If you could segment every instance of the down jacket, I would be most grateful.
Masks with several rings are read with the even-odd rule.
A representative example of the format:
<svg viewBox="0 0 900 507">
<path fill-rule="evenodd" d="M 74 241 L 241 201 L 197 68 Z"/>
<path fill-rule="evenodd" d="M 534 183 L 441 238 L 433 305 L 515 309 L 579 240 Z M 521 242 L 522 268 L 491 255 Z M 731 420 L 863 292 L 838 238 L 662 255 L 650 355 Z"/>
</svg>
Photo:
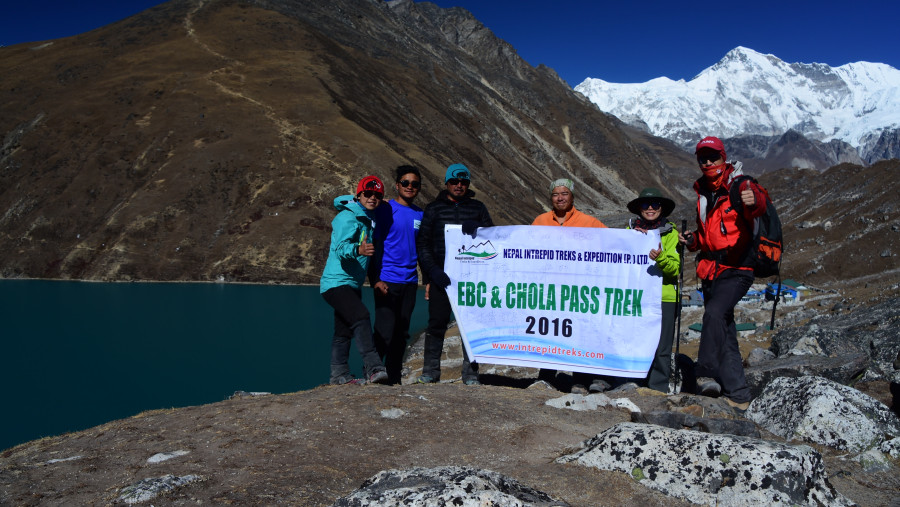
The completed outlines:
<svg viewBox="0 0 900 507">
<path fill-rule="evenodd" d="M 469 189 L 459 202 L 450 199 L 448 190 L 442 190 L 435 200 L 427 205 L 424 211 L 417 240 L 417 246 L 418 260 L 425 283 L 430 283 L 430 273 L 435 267 L 443 270 L 445 253 L 444 225 L 449 224 L 461 224 L 466 221 L 476 221 L 480 227 L 489 227 L 494 225 L 485 205 L 481 202 L 474 199 L 474 192 Z"/>
</svg>

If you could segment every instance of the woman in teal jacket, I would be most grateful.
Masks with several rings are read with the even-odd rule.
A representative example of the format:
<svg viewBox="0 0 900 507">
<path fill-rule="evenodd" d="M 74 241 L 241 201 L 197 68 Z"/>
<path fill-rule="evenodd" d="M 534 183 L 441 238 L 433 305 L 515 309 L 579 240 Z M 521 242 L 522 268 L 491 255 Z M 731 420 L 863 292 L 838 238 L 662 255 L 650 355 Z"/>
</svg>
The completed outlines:
<svg viewBox="0 0 900 507">
<path fill-rule="evenodd" d="M 661 237 L 660 249 L 651 249 L 649 256 L 663 272 L 662 301 L 662 316 L 660 340 L 646 382 L 648 387 L 668 394 L 672 360 L 671 357 L 678 298 L 677 289 L 677 282 L 680 271 L 680 256 L 677 249 L 678 243 L 678 233 L 673 222 L 667 220 L 675 206 L 674 201 L 663 196 L 657 188 L 644 188 L 637 198 L 628 203 L 627 209 L 638 216 L 629 220 L 628 228 L 643 231 L 658 229 Z"/>
<path fill-rule="evenodd" d="M 361 288 L 366 276 L 369 259 L 374 253 L 372 239 L 374 210 L 382 202 L 385 187 L 377 176 L 367 176 L 358 183 L 356 197 L 347 195 L 336 198 L 334 204 L 338 212 L 332 223 L 332 232 L 328 258 L 320 282 L 320 292 L 327 303 L 334 308 L 334 333 L 332 344 L 330 384 L 361 383 L 350 373 L 348 361 L 351 341 L 354 337 L 365 367 L 365 382 L 388 383 L 388 376 L 383 363 L 375 349 L 369 312 L 362 301 Z"/>
</svg>

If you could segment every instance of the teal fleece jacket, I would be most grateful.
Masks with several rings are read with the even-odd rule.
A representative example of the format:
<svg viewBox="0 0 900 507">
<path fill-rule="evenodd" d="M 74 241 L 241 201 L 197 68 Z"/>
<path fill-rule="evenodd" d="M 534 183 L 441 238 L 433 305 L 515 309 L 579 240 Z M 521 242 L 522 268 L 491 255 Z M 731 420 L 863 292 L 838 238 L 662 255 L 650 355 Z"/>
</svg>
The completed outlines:
<svg viewBox="0 0 900 507">
<path fill-rule="evenodd" d="M 371 243 L 374 225 L 372 217 L 366 209 L 356 201 L 352 195 L 339 196 L 333 201 L 338 213 L 332 221 L 332 231 L 329 252 L 325 267 L 320 280 L 320 294 L 332 288 L 347 285 L 359 290 L 364 282 L 370 257 L 359 255 L 358 247 L 363 241 Z"/>
</svg>

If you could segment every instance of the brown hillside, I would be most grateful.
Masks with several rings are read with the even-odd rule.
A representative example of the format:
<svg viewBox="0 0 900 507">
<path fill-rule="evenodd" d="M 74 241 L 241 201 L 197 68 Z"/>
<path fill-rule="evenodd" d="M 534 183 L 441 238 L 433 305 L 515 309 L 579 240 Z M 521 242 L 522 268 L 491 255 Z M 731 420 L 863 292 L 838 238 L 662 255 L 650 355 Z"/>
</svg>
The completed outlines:
<svg viewBox="0 0 900 507">
<path fill-rule="evenodd" d="M 273 282 L 315 282 L 325 258 L 334 197 L 350 191 L 358 178 L 371 172 L 387 178 L 395 165 L 412 162 L 426 171 L 422 202 L 435 197 L 447 164 L 460 161 L 473 168 L 474 188 L 500 224 L 529 223 L 545 206 L 545 187 L 552 177 L 571 176 L 578 182 L 580 208 L 599 215 L 619 211 L 645 185 L 661 186 L 676 195 L 689 189 L 685 172 L 672 167 L 691 167 L 690 156 L 670 146 L 629 133 L 564 84 L 551 69 L 531 67 L 466 11 L 404 1 L 263 2 L 173 0 L 126 20 L 70 39 L 0 48 L 0 135 L 4 136 L 0 159 L 0 276 L 115 280 L 215 280 Z"/>
</svg>

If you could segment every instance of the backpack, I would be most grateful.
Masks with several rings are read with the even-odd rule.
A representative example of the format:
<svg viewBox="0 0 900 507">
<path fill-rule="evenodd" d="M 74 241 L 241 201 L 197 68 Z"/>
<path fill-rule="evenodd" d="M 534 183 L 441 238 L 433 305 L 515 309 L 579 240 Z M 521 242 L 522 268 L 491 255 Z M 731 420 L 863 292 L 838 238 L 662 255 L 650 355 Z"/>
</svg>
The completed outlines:
<svg viewBox="0 0 900 507">
<path fill-rule="evenodd" d="M 760 186 L 766 198 L 766 211 L 760 216 L 754 219 L 753 228 L 753 235 L 747 255 L 748 259 L 745 265 L 752 266 L 755 277 L 762 278 L 779 275 L 780 262 L 783 251 L 783 236 L 782 225 L 774 205 L 770 198 L 766 189 Z M 757 180 L 750 176 L 742 175 L 734 178 L 729 191 L 729 199 L 737 211 L 742 214 L 743 203 L 740 198 L 740 187 L 745 180 L 758 185 Z"/>
</svg>

